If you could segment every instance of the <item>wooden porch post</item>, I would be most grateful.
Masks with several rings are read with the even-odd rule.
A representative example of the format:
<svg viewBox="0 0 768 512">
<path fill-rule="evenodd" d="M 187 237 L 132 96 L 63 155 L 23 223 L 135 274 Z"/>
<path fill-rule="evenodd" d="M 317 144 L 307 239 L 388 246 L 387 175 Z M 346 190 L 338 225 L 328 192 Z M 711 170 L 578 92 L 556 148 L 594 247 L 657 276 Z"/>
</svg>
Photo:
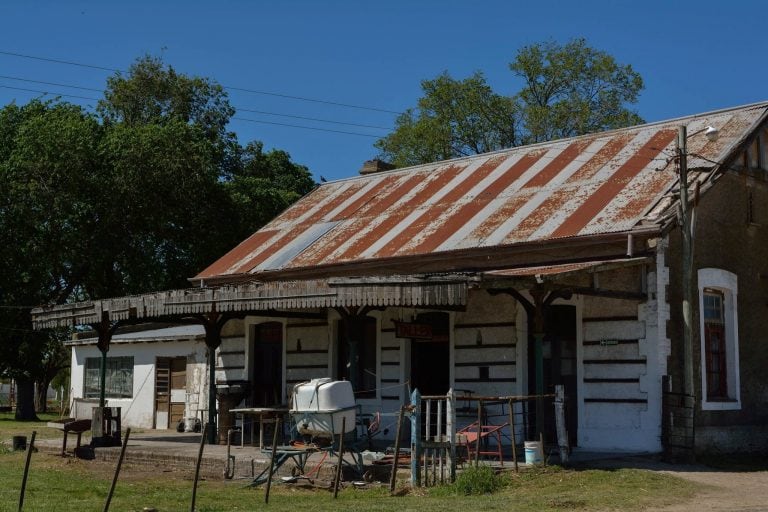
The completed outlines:
<svg viewBox="0 0 768 512">
<path fill-rule="evenodd" d="M 97 346 L 101 353 L 100 368 L 100 379 L 99 402 L 99 407 L 104 409 L 106 401 L 105 389 L 106 385 L 106 369 L 107 355 L 113 334 L 117 328 L 118 324 L 116 321 L 113 325 L 110 320 L 109 312 L 103 311 L 100 323 L 92 325 L 98 336 Z"/>
<path fill-rule="evenodd" d="M 221 315 L 217 312 L 214 304 L 211 311 L 204 318 L 203 324 L 205 331 L 205 341 L 207 349 L 207 360 L 209 368 L 208 420 L 206 429 L 208 440 L 208 444 L 217 444 L 216 384 L 216 350 L 221 344 L 221 329 L 228 318 Z"/>
</svg>

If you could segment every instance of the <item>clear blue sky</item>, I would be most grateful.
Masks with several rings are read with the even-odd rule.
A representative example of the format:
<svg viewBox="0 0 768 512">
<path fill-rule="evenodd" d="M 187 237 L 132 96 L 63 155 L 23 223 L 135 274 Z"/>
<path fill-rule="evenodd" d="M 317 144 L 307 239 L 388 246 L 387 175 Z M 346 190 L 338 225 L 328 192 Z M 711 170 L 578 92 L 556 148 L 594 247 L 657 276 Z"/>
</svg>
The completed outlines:
<svg viewBox="0 0 768 512">
<path fill-rule="evenodd" d="M 519 47 L 551 38 L 563 42 L 578 36 L 641 72 L 646 86 L 636 109 L 648 122 L 768 99 L 767 39 L 768 1 L 741 1 L 521 1 L 393 0 L 370 2 L 348 0 L 216 1 L 55 1 L 3 0 L 0 4 L 0 51 L 126 69 L 136 57 L 147 53 L 159 56 L 182 72 L 209 77 L 224 85 L 396 111 L 414 105 L 420 94 L 420 81 L 446 70 L 458 79 L 480 69 L 498 92 L 513 94 L 520 86 L 507 67 Z M 373 137 L 309 130 L 235 120 L 230 126 L 243 143 L 255 139 L 289 152 L 293 159 L 330 180 L 355 175 L 363 161 L 376 156 Z M 109 72 L 0 54 L 0 106 L 10 102 L 25 103 L 37 94 L 3 87 L 13 87 L 97 97 L 99 93 L 8 79 L 12 77 L 102 89 Z M 391 128 L 395 114 L 315 103 L 267 95 L 230 91 L 231 103 L 238 108 Z M 239 111 L 236 117 L 382 136 L 386 130 L 320 122 Z M 87 106 L 95 101 L 64 98 Z"/>
</svg>

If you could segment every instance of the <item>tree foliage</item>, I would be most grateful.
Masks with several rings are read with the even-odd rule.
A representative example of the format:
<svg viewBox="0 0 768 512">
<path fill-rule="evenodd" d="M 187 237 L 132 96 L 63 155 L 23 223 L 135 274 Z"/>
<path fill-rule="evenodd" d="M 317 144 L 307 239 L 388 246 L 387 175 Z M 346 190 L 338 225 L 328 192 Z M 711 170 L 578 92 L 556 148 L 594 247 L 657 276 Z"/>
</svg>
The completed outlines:
<svg viewBox="0 0 768 512">
<path fill-rule="evenodd" d="M 32 101 L 24 106 L 10 104 L 0 110 L 0 256 L 4 263 L 0 268 L 0 375 L 15 378 L 25 389 L 25 397 L 32 382 L 50 383 L 52 370 L 66 364 L 60 334 L 33 332 L 28 311 L 35 305 L 123 295 L 187 286 L 186 280 L 315 186 L 306 167 L 293 163 L 288 152 L 276 150 L 265 151 L 260 141 L 241 145 L 225 127 L 234 112 L 222 88 L 210 80 L 180 74 L 157 59 L 145 57 L 137 61 L 126 75 L 117 74 L 108 80 L 105 96 L 94 113 L 63 101 Z M 20 414 L 29 416 L 28 407 Z"/>
<path fill-rule="evenodd" d="M 463 80 L 454 79 L 446 73 L 422 82 L 423 95 L 416 106 L 399 116 L 393 132 L 375 143 L 383 158 L 399 166 L 414 165 L 626 126 L 641 123 L 642 119 L 627 106 L 636 102 L 643 85 L 641 77 L 628 65 L 621 65 L 608 53 L 589 47 L 584 39 L 575 39 L 563 45 L 550 41 L 526 46 L 518 51 L 509 69 L 524 82 L 522 89 L 510 97 L 494 92 L 480 71 Z"/>
</svg>

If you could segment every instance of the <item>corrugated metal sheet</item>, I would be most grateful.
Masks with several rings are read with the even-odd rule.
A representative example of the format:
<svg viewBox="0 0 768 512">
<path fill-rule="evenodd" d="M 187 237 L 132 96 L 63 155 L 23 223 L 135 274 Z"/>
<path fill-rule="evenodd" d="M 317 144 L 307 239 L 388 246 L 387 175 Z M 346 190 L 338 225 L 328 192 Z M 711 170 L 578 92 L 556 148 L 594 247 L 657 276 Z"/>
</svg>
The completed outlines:
<svg viewBox="0 0 768 512">
<path fill-rule="evenodd" d="M 688 124 L 689 169 L 705 169 L 726 157 L 733 144 L 741 139 L 767 109 L 765 103 L 703 115 L 498 152 L 440 163 L 369 175 L 323 184 L 197 276 L 201 278 L 363 261 L 384 258 L 449 252 L 469 248 L 488 248 L 569 237 L 630 231 L 640 223 L 655 223 L 663 212 L 657 207 L 677 184 L 676 168 L 672 163 L 678 125 Z M 702 132 L 709 124 L 721 131 L 717 141 L 708 141 Z"/>
<path fill-rule="evenodd" d="M 218 288 L 176 290 L 35 309 L 32 312 L 32 321 L 35 329 L 98 323 L 105 311 L 112 322 L 131 319 L 149 319 L 170 315 L 191 315 L 208 313 L 214 310 L 220 313 L 247 311 L 266 311 L 276 309 L 303 309 L 370 306 L 466 306 L 469 283 L 473 280 L 471 276 L 457 276 L 452 279 L 440 278 L 423 280 L 397 277 L 374 280 L 346 280 L 278 281 L 266 283 L 254 283 Z"/>
<path fill-rule="evenodd" d="M 484 277 L 488 278 L 519 277 L 537 277 L 556 276 L 560 277 L 571 274 L 586 272 L 598 272 L 639 265 L 646 263 L 650 260 L 645 257 L 636 257 L 611 260 L 599 260 L 552 265 L 524 267 L 489 271 L 483 273 Z"/>
</svg>

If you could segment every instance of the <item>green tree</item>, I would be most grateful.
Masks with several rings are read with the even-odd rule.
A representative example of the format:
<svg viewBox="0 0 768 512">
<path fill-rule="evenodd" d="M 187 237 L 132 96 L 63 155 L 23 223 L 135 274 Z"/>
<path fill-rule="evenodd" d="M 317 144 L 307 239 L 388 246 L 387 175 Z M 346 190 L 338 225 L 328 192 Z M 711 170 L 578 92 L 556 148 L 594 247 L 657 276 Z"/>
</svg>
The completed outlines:
<svg viewBox="0 0 768 512">
<path fill-rule="evenodd" d="M 383 158 L 400 167 L 486 152 L 519 144 L 519 118 L 516 106 L 511 98 L 494 93 L 482 74 L 478 72 L 463 80 L 457 80 L 444 73 L 432 80 L 424 80 L 421 85 L 425 95 L 418 100 L 417 107 L 406 111 L 397 118 L 395 131 L 375 144 L 381 150 Z"/>
<path fill-rule="evenodd" d="M 86 273 L 90 260 L 81 253 L 83 242 L 95 225 L 93 206 L 86 195 L 94 178 L 100 175 L 98 149 L 101 128 L 94 118 L 78 107 L 61 103 L 33 101 L 22 107 L 10 105 L 0 110 L 0 137 L 3 141 L 0 153 L 0 254 L 4 263 L 0 272 L 0 374 L 16 379 L 19 392 L 19 406 L 16 412 L 19 419 L 34 418 L 34 381 L 46 378 L 45 369 L 62 365 L 60 353 L 52 349 L 52 334 L 32 332 L 29 311 L 32 306 L 45 303 L 62 303 L 68 299 Z"/>
<path fill-rule="evenodd" d="M 526 130 L 525 143 L 539 142 L 639 124 L 644 121 L 625 105 L 636 103 L 643 86 L 642 77 L 628 65 L 620 65 L 609 53 L 589 47 L 585 39 L 580 38 L 563 45 L 550 41 L 525 47 L 520 50 L 510 68 L 514 74 L 523 79 L 525 86 L 514 97 Z"/>
<path fill-rule="evenodd" d="M 157 59 L 144 56 L 124 75 L 118 74 L 108 80 L 105 97 L 94 114 L 62 101 L 33 101 L 24 106 L 8 105 L 0 110 L 0 257 L 4 263 L 0 268 L 0 376 L 16 378 L 19 388 L 18 419 L 34 419 L 34 381 L 44 389 L 66 361 L 66 351 L 61 350 L 62 333 L 32 331 L 29 311 L 36 305 L 100 298 L 187 286 L 187 280 L 314 186 L 307 168 L 292 162 L 287 152 L 277 150 L 263 151 L 262 143 L 254 142 L 242 147 L 226 128 L 233 111 L 222 88 L 209 80 L 180 74 Z"/>
<path fill-rule="evenodd" d="M 376 142 L 381 157 L 399 166 L 414 165 L 626 126 L 641 123 L 642 119 L 627 106 L 636 102 L 643 85 L 641 77 L 628 65 L 620 65 L 606 52 L 589 47 L 584 39 L 575 39 L 563 45 L 551 41 L 530 45 L 519 50 L 514 61 L 509 65 L 512 72 L 523 81 L 524 87 L 511 97 L 495 93 L 479 72 L 463 80 L 457 80 L 444 73 L 434 79 L 421 82 L 423 94 L 416 106 L 398 117 L 393 132 Z"/>
</svg>

